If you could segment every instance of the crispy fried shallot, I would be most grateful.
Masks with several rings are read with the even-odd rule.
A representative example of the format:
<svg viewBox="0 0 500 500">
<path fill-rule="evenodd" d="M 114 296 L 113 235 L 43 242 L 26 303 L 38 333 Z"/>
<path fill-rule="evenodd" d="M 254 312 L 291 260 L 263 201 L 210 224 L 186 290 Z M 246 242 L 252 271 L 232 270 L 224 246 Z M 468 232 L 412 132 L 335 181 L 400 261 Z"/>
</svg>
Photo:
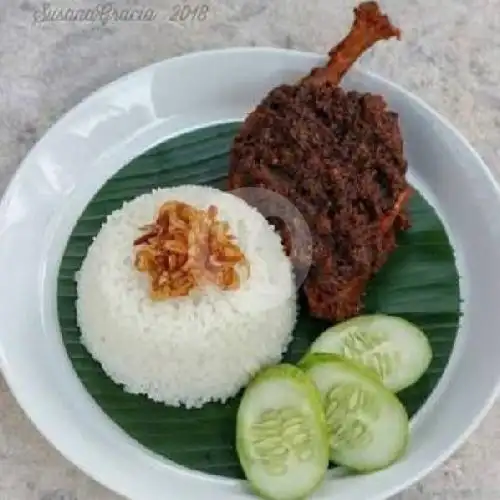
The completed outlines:
<svg viewBox="0 0 500 500">
<path fill-rule="evenodd" d="M 236 243 L 227 222 L 217 220 L 218 210 L 214 205 L 205 210 L 201 210 L 183 202 L 169 201 L 160 206 L 155 222 L 141 228 L 145 232 L 134 241 L 135 252 L 135 267 L 141 272 L 149 273 L 150 281 L 150 295 L 153 300 L 160 300 L 173 297 L 187 296 L 193 289 L 209 283 L 215 285 L 223 290 L 234 290 L 239 288 L 242 281 L 248 277 L 249 265 L 243 253 Z"/>
</svg>

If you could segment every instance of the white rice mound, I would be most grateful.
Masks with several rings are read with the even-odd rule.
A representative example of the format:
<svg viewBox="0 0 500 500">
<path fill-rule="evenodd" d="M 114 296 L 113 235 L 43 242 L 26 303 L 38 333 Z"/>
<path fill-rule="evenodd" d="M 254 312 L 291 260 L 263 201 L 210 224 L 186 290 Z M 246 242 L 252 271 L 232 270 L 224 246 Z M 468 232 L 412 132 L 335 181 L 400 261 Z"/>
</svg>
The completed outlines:
<svg viewBox="0 0 500 500">
<path fill-rule="evenodd" d="M 159 189 L 124 204 L 122 208 L 111 214 L 92 243 L 77 276 L 77 318 L 84 345 L 109 376 L 129 393 L 146 395 L 153 400 L 169 405 L 196 408 L 212 401 L 223 402 L 237 393 L 262 367 L 279 362 L 289 344 L 297 315 L 296 292 L 292 266 L 285 254 L 279 236 L 259 212 L 237 197 L 212 188 L 197 186 L 181 186 L 173 188 Z M 153 221 L 159 207 L 167 200 L 183 201 L 203 210 L 214 204 L 219 210 L 219 219 L 227 221 L 250 265 L 250 278 L 236 291 L 222 291 L 212 286 L 192 293 L 188 297 L 174 298 L 153 302 L 148 295 L 148 275 L 137 271 L 133 264 L 133 241 L 141 234 L 140 227 Z"/>
</svg>

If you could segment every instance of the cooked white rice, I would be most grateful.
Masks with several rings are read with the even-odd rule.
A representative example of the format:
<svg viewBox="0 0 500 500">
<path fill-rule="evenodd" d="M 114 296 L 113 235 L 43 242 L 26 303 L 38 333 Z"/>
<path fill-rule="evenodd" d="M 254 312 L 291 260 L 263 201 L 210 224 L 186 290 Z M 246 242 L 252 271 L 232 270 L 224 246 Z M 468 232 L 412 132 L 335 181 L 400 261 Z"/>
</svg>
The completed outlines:
<svg viewBox="0 0 500 500">
<path fill-rule="evenodd" d="M 89 249 L 81 269 L 77 274 L 77 316 L 82 335 L 82 342 L 111 378 L 131 393 L 145 394 L 153 400 L 176 406 L 199 407 L 210 401 L 224 401 L 238 392 L 261 367 L 279 361 L 288 346 L 296 319 L 296 296 L 292 267 L 283 250 L 279 236 L 260 214 L 239 198 L 212 188 L 197 186 L 183 186 L 159 190 L 138 197 L 110 215 Z M 139 228 L 153 220 L 159 207 L 167 200 L 183 201 L 203 210 L 212 204 L 219 208 L 219 218 L 227 221 L 250 265 L 250 277 L 238 290 L 225 292 L 211 287 L 184 297 L 152 302 L 148 294 L 148 277 L 133 266 L 133 240 L 141 234 Z"/>
</svg>

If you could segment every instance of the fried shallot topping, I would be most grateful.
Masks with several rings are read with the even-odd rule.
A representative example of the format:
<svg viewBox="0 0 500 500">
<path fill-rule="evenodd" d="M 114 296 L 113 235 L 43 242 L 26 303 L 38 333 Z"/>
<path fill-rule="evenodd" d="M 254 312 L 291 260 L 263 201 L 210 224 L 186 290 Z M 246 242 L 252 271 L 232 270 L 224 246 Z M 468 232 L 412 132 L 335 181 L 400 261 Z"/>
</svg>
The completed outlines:
<svg viewBox="0 0 500 500">
<path fill-rule="evenodd" d="M 148 273 L 150 278 L 150 296 L 154 301 L 168 298 L 186 296 L 195 288 L 208 284 L 213 284 L 223 290 L 234 290 L 239 288 L 242 281 L 248 277 L 249 268 L 247 260 L 230 232 L 229 223 L 217 220 L 218 208 L 212 205 L 206 210 L 201 210 L 183 202 L 169 201 L 160 206 L 155 222 L 142 228 L 145 233 L 134 241 L 134 245 L 137 249 L 135 256 L 135 266 L 139 271 Z"/>
</svg>

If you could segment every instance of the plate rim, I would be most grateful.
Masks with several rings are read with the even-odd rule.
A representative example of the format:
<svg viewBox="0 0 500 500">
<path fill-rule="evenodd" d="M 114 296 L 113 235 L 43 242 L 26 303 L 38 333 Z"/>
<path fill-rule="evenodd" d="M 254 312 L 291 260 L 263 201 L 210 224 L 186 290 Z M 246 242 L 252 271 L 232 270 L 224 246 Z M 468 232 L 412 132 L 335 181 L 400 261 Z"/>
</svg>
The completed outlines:
<svg viewBox="0 0 500 500">
<path fill-rule="evenodd" d="M 273 52 L 277 55 L 286 54 L 293 56 L 323 58 L 323 55 L 312 52 L 270 47 L 233 47 L 192 52 L 159 61 L 126 74 L 95 90 L 64 114 L 51 126 L 26 155 L 5 189 L 0 204 L 0 234 L 3 232 L 7 201 L 15 186 L 23 182 L 24 178 L 29 175 L 29 159 L 35 156 L 41 143 L 57 128 L 62 126 L 93 97 L 102 93 L 112 91 L 114 86 L 122 84 L 125 80 L 177 60 L 183 60 L 227 53 L 252 54 Z M 12 389 L 18 386 L 17 376 L 5 358 L 2 335 L 0 330 L 0 369 L 12 394 L 32 423 L 38 430 L 67 460 L 76 465 L 84 472 L 114 491 L 123 493 L 121 487 L 101 474 L 96 474 L 96 469 L 81 463 L 78 452 L 75 453 L 63 444 L 64 439 L 54 438 L 55 433 L 46 426 L 33 419 L 29 395 L 23 391 Z M 484 172 L 499 193 L 500 191 L 496 178 L 491 170 L 461 132 L 445 117 L 431 107 L 419 97 L 398 84 L 379 75 L 356 66 L 353 70 L 359 74 L 368 76 L 401 93 L 444 125 L 468 151 L 482 167 Z M 485 402 L 483 409 L 470 424 L 467 430 L 446 450 L 435 460 L 422 468 L 419 473 L 374 498 L 382 499 L 399 492 L 421 479 L 438 466 L 462 445 L 478 427 L 492 407 L 500 392 L 500 372 L 497 378 L 496 386 L 491 393 L 489 400 Z"/>
</svg>

